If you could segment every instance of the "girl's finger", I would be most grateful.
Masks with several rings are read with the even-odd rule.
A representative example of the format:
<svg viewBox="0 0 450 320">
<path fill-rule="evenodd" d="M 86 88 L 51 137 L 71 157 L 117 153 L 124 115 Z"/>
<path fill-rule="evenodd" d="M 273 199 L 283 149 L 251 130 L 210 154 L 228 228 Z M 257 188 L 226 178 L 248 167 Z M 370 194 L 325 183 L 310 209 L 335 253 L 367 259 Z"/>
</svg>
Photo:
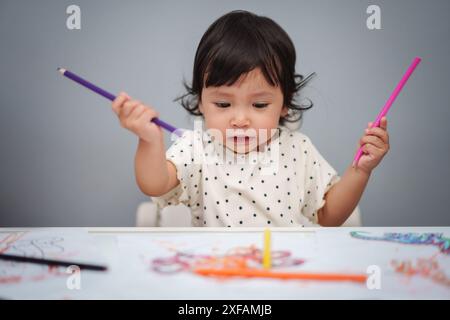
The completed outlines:
<svg viewBox="0 0 450 320">
<path fill-rule="evenodd" d="M 374 128 L 366 129 L 366 135 L 372 135 L 378 137 L 385 143 L 389 143 L 389 136 L 386 130 L 381 128 L 376 127 Z"/>
<path fill-rule="evenodd" d="M 129 117 L 129 116 L 133 111 L 140 103 L 140 101 L 136 100 L 130 100 L 125 102 L 120 114 L 121 117 Z"/>
<path fill-rule="evenodd" d="M 370 149 L 370 145 L 366 144 L 365 144 L 362 146 L 362 150 L 363 154 L 368 155 L 370 154 L 370 150 L 368 149 Z"/>
<path fill-rule="evenodd" d="M 363 147 L 363 153 L 369 156 L 374 157 L 380 152 L 380 149 L 378 148 L 372 144 L 365 144 Z"/>
<path fill-rule="evenodd" d="M 381 148 L 378 148 L 378 147 L 372 144 L 365 144 L 363 147 L 363 151 L 366 154 L 376 158 L 377 157 L 384 156 L 382 155 L 386 152 Z"/>
<path fill-rule="evenodd" d="M 360 141 L 361 145 L 367 144 L 371 144 L 381 149 L 385 148 L 385 144 L 382 139 L 379 138 L 379 137 L 367 135 L 368 136 L 363 136 Z"/>
<path fill-rule="evenodd" d="M 151 122 L 152 119 L 156 117 L 156 112 L 153 112 L 155 111 L 149 109 L 145 109 L 143 113 L 139 115 L 139 116 L 136 121 L 137 121 L 142 124 L 144 124 L 148 122 Z"/>
<path fill-rule="evenodd" d="M 386 130 L 387 130 L 387 119 L 386 117 L 382 117 L 380 121 L 380 128 Z"/>
<path fill-rule="evenodd" d="M 112 103 L 112 107 L 114 112 L 118 115 L 120 111 L 121 107 L 122 106 L 124 102 L 128 100 L 128 97 L 125 95 L 121 93 L 116 98 Z"/>
<path fill-rule="evenodd" d="M 129 117 L 131 121 L 137 121 L 138 118 L 147 110 L 149 110 L 142 104 L 138 104 L 133 110 Z"/>
<path fill-rule="evenodd" d="M 151 117 L 149 121 L 154 118 L 158 117 L 159 115 L 160 114 L 150 107 L 146 106 L 147 105 L 142 105 L 144 111 L 147 112 L 148 112 L 149 115 L 151 115 Z M 144 113 L 145 112 L 140 112 L 137 114 L 137 118 L 140 118 Z"/>
<path fill-rule="evenodd" d="M 132 99 L 131 98 L 126 92 L 122 91 L 119 93 L 119 96 L 124 96 L 128 99 Z"/>
</svg>

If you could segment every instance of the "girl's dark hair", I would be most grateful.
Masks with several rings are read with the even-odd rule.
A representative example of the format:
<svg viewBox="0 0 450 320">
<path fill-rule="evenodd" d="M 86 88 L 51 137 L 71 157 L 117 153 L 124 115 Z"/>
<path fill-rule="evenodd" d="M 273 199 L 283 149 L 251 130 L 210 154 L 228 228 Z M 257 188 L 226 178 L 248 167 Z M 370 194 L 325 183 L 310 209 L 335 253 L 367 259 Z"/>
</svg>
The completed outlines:
<svg viewBox="0 0 450 320">
<path fill-rule="evenodd" d="M 273 86 L 280 85 L 283 95 L 283 105 L 290 109 L 287 116 L 280 119 L 279 123 L 299 121 L 302 117 L 302 113 L 313 106 L 311 101 L 306 105 L 295 104 L 295 96 L 299 91 L 310 80 L 314 73 L 305 78 L 301 75 L 295 73 L 296 54 L 294 46 L 288 34 L 275 22 L 268 18 L 245 11 L 237 10 L 224 15 L 214 22 L 207 30 L 201 39 L 195 56 L 192 85 L 190 86 L 184 81 L 187 93 L 176 99 L 181 101 L 181 105 L 192 115 L 200 115 L 199 106 L 203 87 L 227 85 L 231 85 L 243 75 L 256 68 L 260 68 L 267 82 Z"/>
</svg>

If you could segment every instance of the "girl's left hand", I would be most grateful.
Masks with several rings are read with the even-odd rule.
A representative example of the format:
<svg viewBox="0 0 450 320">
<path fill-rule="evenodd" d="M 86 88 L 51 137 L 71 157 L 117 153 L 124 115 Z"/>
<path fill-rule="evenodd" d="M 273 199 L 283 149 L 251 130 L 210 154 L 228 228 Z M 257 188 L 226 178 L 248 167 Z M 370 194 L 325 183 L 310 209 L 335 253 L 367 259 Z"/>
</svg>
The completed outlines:
<svg viewBox="0 0 450 320">
<path fill-rule="evenodd" d="M 386 117 L 383 117 L 380 122 L 380 127 L 371 128 L 373 122 L 369 122 L 368 127 L 365 131 L 365 135 L 360 139 L 358 149 L 362 146 L 363 153 L 358 162 L 357 167 L 363 170 L 367 173 L 370 174 L 373 169 L 377 166 L 388 151 L 390 147 L 389 144 L 389 136 L 387 130 L 387 121 Z"/>
</svg>

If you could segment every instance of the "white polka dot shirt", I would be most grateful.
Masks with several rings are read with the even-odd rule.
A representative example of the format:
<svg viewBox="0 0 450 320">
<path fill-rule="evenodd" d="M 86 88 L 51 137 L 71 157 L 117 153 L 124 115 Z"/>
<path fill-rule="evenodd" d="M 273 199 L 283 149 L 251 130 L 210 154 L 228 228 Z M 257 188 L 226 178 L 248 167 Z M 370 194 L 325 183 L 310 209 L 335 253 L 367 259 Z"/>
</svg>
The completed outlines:
<svg viewBox="0 0 450 320">
<path fill-rule="evenodd" d="M 151 198 L 161 208 L 170 205 L 184 204 L 191 210 L 192 226 L 227 227 L 262 227 L 266 226 L 281 227 L 318 226 L 317 211 L 325 205 L 324 195 L 339 179 L 337 173 L 316 149 L 307 136 L 297 131 L 292 131 L 283 126 L 279 126 L 278 131 L 264 150 L 255 150 L 245 154 L 237 154 L 212 139 L 207 132 L 186 130 L 180 138 L 173 143 L 166 153 L 166 158 L 176 166 L 179 185 L 164 195 Z"/>
</svg>

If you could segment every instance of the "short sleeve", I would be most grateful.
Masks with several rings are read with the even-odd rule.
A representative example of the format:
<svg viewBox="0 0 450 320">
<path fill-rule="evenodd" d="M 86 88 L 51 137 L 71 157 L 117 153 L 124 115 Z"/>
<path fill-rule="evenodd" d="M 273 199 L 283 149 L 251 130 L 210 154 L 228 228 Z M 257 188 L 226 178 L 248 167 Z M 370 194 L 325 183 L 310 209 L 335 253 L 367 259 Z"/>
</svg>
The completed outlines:
<svg viewBox="0 0 450 320">
<path fill-rule="evenodd" d="M 190 207 L 192 203 L 196 202 L 199 197 L 199 191 L 202 172 L 201 171 L 201 165 L 195 155 L 194 149 L 199 143 L 194 142 L 195 137 L 193 131 L 187 130 L 183 132 L 181 137 L 177 138 L 166 152 L 166 159 L 175 165 L 177 173 L 177 177 L 180 183 L 174 188 L 165 194 L 158 197 L 152 197 L 152 200 L 161 208 L 172 205 L 184 204 Z"/>
<path fill-rule="evenodd" d="M 318 217 L 317 213 L 325 204 L 325 195 L 334 184 L 338 182 L 340 178 L 334 169 L 322 156 L 309 139 L 309 138 L 303 135 L 301 145 L 302 146 L 301 151 L 305 160 L 304 191 L 304 195 L 301 212 L 306 217 L 313 223 L 318 224 Z"/>
</svg>

